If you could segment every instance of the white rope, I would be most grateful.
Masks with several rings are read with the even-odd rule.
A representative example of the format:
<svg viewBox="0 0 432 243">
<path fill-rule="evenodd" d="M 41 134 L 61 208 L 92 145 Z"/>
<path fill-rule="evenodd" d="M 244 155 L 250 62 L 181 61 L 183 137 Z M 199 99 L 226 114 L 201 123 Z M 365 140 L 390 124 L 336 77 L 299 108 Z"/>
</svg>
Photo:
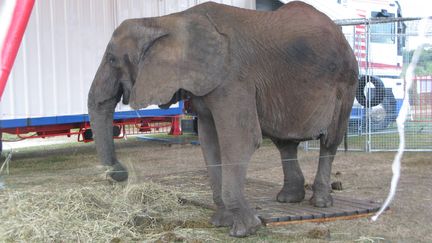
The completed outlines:
<svg viewBox="0 0 432 243">
<path fill-rule="evenodd" d="M 403 155 L 405 148 L 405 137 L 404 128 L 405 122 L 407 118 L 409 110 L 409 91 L 412 85 L 414 75 L 414 71 L 418 62 L 421 53 L 424 45 L 419 45 L 415 51 L 413 55 L 412 59 L 407 69 L 405 79 L 406 83 L 405 92 L 403 103 L 400 111 L 396 121 L 398 129 L 399 137 L 399 147 L 392 164 L 392 172 L 393 174 L 389 193 L 385 201 L 378 212 L 372 217 L 372 221 L 376 221 L 378 218 L 388 206 L 394 198 L 398 184 L 400 176 L 401 164 L 401 159 Z M 420 35 L 419 35 L 422 40 L 422 43 L 426 43 L 425 35 L 428 25 L 428 19 L 422 19 L 419 24 Z"/>
<path fill-rule="evenodd" d="M 192 172 L 196 170 L 204 170 L 210 168 L 220 167 L 239 166 L 246 166 L 250 165 L 252 161 L 248 161 L 250 162 L 245 162 L 217 164 L 209 165 L 204 164 L 200 166 L 193 166 L 195 167 L 187 166 L 187 171 L 179 169 L 173 172 Z M 306 161 L 310 161 L 315 160 L 320 158 L 324 158 L 335 157 L 335 155 L 329 155 L 325 156 L 307 156 L 301 157 L 297 159 L 282 159 L 280 162 L 285 163 L 298 160 L 303 162 Z M 109 173 L 118 172 L 126 172 L 124 171 L 114 170 L 110 170 L 111 166 L 102 165 L 96 166 L 106 173 L 107 176 Z M 12 150 L 7 159 L 3 164 L 0 170 L 0 174 L 7 161 L 8 165 L 12 157 Z M 85 176 L 101 175 L 101 171 L 96 173 L 85 173 Z M 133 168 L 130 162 L 128 167 L 126 165 L 128 172 L 132 172 Z M 39 175 L 33 175 L 29 174 L 25 177 L 39 177 Z M 70 173 L 62 173 L 62 175 L 76 175 L 75 171 L 74 173 L 68 174 Z M 270 167 L 275 168 L 282 166 L 281 164 Z M 83 173 L 79 175 L 84 175 Z M 6 173 L 9 175 L 9 172 Z"/>
</svg>

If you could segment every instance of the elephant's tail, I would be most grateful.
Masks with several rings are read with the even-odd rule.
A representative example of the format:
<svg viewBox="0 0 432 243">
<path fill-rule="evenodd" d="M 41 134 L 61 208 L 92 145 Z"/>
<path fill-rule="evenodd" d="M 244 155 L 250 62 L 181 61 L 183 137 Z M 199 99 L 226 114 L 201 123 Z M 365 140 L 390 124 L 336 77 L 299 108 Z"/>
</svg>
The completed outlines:
<svg viewBox="0 0 432 243">
<path fill-rule="evenodd" d="M 344 134 L 344 152 L 346 153 L 348 150 L 348 134 L 347 136 L 348 132 L 348 130 L 347 128 Z"/>
</svg>

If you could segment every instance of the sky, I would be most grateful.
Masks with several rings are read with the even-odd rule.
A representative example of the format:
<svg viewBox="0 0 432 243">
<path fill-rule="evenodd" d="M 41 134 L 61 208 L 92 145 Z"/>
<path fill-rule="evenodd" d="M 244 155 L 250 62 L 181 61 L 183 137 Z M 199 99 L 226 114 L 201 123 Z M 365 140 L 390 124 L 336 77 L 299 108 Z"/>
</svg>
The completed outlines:
<svg viewBox="0 0 432 243">
<path fill-rule="evenodd" d="M 399 0 L 399 1 L 401 5 L 403 17 L 417 17 L 432 16 L 432 1 L 430 0 Z"/>
<path fill-rule="evenodd" d="M 419 17 L 432 16 L 432 0 L 399 0 L 401 5 L 402 13 L 403 17 Z M 427 39 L 423 39 L 419 37 L 414 36 L 410 36 L 407 40 L 406 47 L 407 49 L 412 50 L 416 48 L 421 44 L 428 43 L 432 44 L 430 35 Z M 430 32 L 431 26 L 431 21 L 428 21 L 428 26 L 427 28 Z"/>
</svg>

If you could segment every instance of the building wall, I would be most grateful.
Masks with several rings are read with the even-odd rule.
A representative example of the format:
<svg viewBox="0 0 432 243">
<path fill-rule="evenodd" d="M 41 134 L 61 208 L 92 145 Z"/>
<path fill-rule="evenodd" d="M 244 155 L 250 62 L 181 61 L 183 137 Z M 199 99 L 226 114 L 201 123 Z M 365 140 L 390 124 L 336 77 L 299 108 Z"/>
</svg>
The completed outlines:
<svg viewBox="0 0 432 243">
<path fill-rule="evenodd" d="M 87 113 L 87 94 L 91 83 L 113 30 L 125 19 L 130 18 L 159 16 L 181 11 L 205 1 L 191 0 L 53 0 L 35 1 L 36 2 L 22 43 L 0 104 L 0 119 L 10 119 L 83 114 Z M 218 0 L 217 2 L 245 8 L 255 9 L 255 0 Z M 120 106 L 119 110 L 128 110 L 129 106 Z"/>
</svg>

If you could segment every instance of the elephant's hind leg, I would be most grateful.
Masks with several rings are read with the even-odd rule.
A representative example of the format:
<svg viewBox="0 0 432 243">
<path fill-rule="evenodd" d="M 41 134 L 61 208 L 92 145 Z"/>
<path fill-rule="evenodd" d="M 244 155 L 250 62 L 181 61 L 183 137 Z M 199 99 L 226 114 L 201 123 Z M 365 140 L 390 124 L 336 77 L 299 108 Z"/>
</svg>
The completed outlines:
<svg viewBox="0 0 432 243">
<path fill-rule="evenodd" d="M 305 195 L 304 182 L 304 177 L 298 162 L 297 155 L 297 150 L 299 143 L 290 141 L 273 139 L 273 141 L 277 147 L 280 153 L 281 157 L 284 176 L 284 183 L 283 187 L 276 197 L 277 201 L 283 203 L 287 202 L 291 203 L 296 202 L 300 202 L 304 199 Z"/>
<path fill-rule="evenodd" d="M 314 182 L 313 187 L 313 195 L 310 201 L 314 206 L 319 207 L 329 207 L 333 205 L 333 200 L 330 194 L 331 190 L 331 173 L 332 163 L 334 159 L 338 145 L 339 144 L 329 146 L 325 144 L 325 142 L 321 138 L 320 149 L 320 155 L 318 169 Z"/>
</svg>

